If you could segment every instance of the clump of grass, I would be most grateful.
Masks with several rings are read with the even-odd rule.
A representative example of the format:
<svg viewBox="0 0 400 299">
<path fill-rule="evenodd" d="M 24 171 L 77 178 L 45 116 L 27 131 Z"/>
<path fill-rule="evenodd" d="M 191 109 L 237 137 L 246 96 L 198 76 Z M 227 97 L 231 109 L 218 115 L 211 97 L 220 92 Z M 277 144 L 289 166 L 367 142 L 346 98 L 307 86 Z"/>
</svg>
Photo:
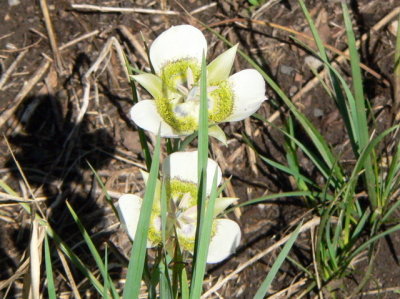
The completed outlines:
<svg viewBox="0 0 400 299">
<path fill-rule="evenodd" d="M 356 162 L 350 172 L 346 171 L 341 157 L 334 154 L 329 143 L 306 117 L 301 113 L 280 88 L 262 69 L 258 68 L 270 86 L 279 96 L 289 110 L 291 115 L 284 129 L 278 128 L 286 138 L 286 151 L 287 165 L 273 161 L 259 154 L 260 158 L 266 163 L 292 176 L 297 186 L 308 204 L 321 218 L 314 243 L 315 253 L 315 270 L 310 280 L 309 291 L 314 290 L 330 289 L 331 282 L 348 276 L 354 269 L 353 265 L 360 253 L 367 251 L 369 265 L 364 278 L 358 287 L 351 293 L 355 294 L 361 290 L 369 278 L 378 240 L 400 229 L 400 224 L 391 217 L 400 204 L 394 198 L 400 182 L 399 146 L 394 137 L 400 126 L 396 125 L 376 134 L 373 114 L 369 103 L 365 97 L 359 56 L 349 13 L 346 3 L 342 1 L 342 8 L 350 55 L 352 85 L 349 85 L 341 73 L 333 67 L 316 28 L 304 3 L 300 0 L 300 5 L 311 29 L 318 52 L 308 49 L 322 61 L 328 72 L 329 83 L 321 81 L 329 96 L 336 105 L 343 120 Z M 309 158 L 324 180 L 324 184 L 318 183 L 303 173 L 297 154 L 298 150 Z M 388 168 L 384 167 L 385 151 L 379 150 L 381 143 L 390 141 L 394 146 L 390 153 Z M 314 149 L 309 148 L 296 134 L 295 126 L 300 126 L 314 145 Z M 242 52 L 241 55 L 257 68 L 257 64 Z M 256 115 L 259 120 L 268 121 L 261 116 Z M 248 144 L 252 146 L 251 140 L 247 139 Z M 363 191 L 366 196 L 358 196 Z"/>
</svg>

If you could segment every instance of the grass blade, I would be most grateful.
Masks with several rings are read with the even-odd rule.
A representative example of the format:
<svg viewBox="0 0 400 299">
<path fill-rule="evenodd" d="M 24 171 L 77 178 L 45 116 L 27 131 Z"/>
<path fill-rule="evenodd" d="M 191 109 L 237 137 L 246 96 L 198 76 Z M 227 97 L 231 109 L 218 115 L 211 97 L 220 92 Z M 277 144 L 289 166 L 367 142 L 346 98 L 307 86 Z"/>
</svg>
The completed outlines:
<svg viewBox="0 0 400 299">
<path fill-rule="evenodd" d="M 46 271 L 47 283 L 48 295 L 49 299 L 56 299 L 57 297 L 55 290 L 54 280 L 52 266 L 52 262 L 51 260 L 50 249 L 47 234 L 45 236 L 45 267 Z"/>
<path fill-rule="evenodd" d="M 211 236 L 214 214 L 214 209 L 215 201 L 218 195 L 217 182 L 217 168 L 214 174 L 213 183 L 210 196 L 208 200 L 204 217 L 201 219 L 202 223 L 200 227 L 201 229 L 198 235 L 199 242 L 196 244 L 199 244 L 196 252 L 196 256 L 192 281 L 192 286 L 190 296 L 191 299 L 201 298 L 200 297 L 202 290 L 204 276 L 206 265 L 208 250 Z"/>
<path fill-rule="evenodd" d="M 132 249 L 123 296 L 124 299 L 138 298 L 140 290 L 145 258 L 146 252 L 147 238 L 150 219 L 156 187 L 158 177 L 160 153 L 160 136 L 158 135 L 153 157 L 148 180 L 139 218 L 136 234 Z"/>
<path fill-rule="evenodd" d="M 368 144 L 369 138 L 367 115 L 363 90 L 362 77 L 360 65 L 360 61 L 357 49 L 349 13 L 346 3 L 342 2 L 343 13 L 347 35 L 350 54 L 351 68 L 356 105 L 358 126 L 359 142 L 360 153 Z M 378 201 L 376 191 L 376 178 L 373 169 L 372 158 L 375 156 L 371 152 L 370 159 L 365 159 L 365 181 L 368 192 L 368 197 L 373 210 L 378 207 Z"/>
<path fill-rule="evenodd" d="M 263 299 L 266 295 L 270 287 L 272 282 L 280 268 L 290 251 L 293 245 L 296 240 L 301 228 L 302 224 L 301 222 L 288 240 L 271 268 L 267 276 L 258 290 L 254 297 L 254 299 Z"/>
<path fill-rule="evenodd" d="M 206 65 L 204 52 L 202 58 L 200 85 L 200 106 L 199 119 L 198 142 L 198 174 L 199 182 L 198 186 L 199 190 L 198 195 L 197 225 L 194 255 L 193 275 L 190 292 L 190 299 L 199 298 L 202 290 L 203 280 L 206 262 L 205 259 L 207 254 L 209 239 L 204 244 L 204 233 L 207 229 L 205 219 L 209 217 L 208 206 L 206 210 L 206 190 L 207 174 L 208 150 L 208 111 Z"/>
<path fill-rule="evenodd" d="M 104 283 L 105 285 L 107 281 L 111 281 L 111 278 L 109 276 L 102 259 L 93 242 L 89 234 L 84 227 L 78 216 L 73 209 L 67 200 L 66 204 L 71 214 L 81 233 L 94 259 L 98 268 L 99 268 L 103 278 Z M 113 284 L 111 284 L 111 288 L 112 294 L 114 298 L 119 298 L 118 294 Z M 104 293 L 104 288 L 103 290 L 103 295 Z"/>
</svg>

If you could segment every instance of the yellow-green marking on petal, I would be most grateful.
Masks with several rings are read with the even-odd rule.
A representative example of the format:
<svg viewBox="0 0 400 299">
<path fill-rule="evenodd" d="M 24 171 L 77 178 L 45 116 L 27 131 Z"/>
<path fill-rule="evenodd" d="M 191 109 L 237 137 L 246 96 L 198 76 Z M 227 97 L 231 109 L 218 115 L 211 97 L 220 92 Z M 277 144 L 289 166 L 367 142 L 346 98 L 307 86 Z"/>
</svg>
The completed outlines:
<svg viewBox="0 0 400 299">
<path fill-rule="evenodd" d="M 177 89 L 177 85 L 182 84 L 186 84 L 187 80 L 188 69 L 189 67 L 193 75 L 194 82 L 197 82 L 200 76 L 200 71 L 201 71 L 199 63 L 196 59 L 192 59 L 182 59 L 172 62 L 168 63 L 162 68 L 161 73 L 161 78 L 163 83 L 166 87 L 175 91 Z"/>
<path fill-rule="evenodd" d="M 210 97 L 212 101 L 212 105 L 209 111 L 209 120 L 213 121 L 214 123 L 218 123 L 223 121 L 232 114 L 234 101 L 234 96 L 233 91 L 229 84 L 227 80 L 217 83 L 218 88 L 213 91 L 209 93 L 209 98 Z"/>
<path fill-rule="evenodd" d="M 188 203 L 188 207 L 192 207 L 196 205 L 197 205 L 197 200 L 198 188 L 197 184 L 191 182 L 187 182 L 176 179 L 172 179 L 167 186 L 167 192 L 169 196 L 169 198 L 176 199 L 180 200 L 185 194 L 189 194 L 190 198 Z M 185 166 L 181 165 L 183 166 L 181 167 L 187 167 Z"/>
</svg>

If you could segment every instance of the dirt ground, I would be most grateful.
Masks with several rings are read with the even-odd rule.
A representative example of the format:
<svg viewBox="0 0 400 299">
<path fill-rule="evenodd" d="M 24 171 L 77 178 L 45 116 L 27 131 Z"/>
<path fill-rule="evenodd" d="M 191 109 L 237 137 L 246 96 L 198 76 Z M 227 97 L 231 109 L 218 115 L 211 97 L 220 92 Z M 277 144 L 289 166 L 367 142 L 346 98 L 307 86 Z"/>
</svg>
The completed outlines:
<svg viewBox="0 0 400 299">
<path fill-rule="evenodd" d="M 65 200 L 69 201 L 100 248 L 106 245 L 113 253 L 110 262 L 114 279 L 122 278 L 130 246 L 128 238 L 120 228 L 88 164 L 98 172 L 114 201 L 122 192 L 143 193 L 143 185 L 139 171 L 145 167 L 136 128 L 127 115 L 132 104 L 131 90 L 112 41 L 118 41 L 133 66 L 146 70 L 149 66 L 142 37 L 150 44 L 158 34 L 172 25 L 191 24 L 201 28 L 196 19 L 211 26 L 259 62 L 318 128 L 335 150 L 349 161 L 349 167 L 354 164 L 339 113 L 320 85 L 315 83 L 314 76 L 305 62 L 311 54 L 294 42 L 293 36 L 310 46 L 314 46 L 303 34 L 311 34 L 297 1 L 271 0 L 253 8 L 248 1 L 179 1 L 77 0 L 72 3 L 122 8 L 144 8 L 150 11 L 128 12 L 98 12 L 73 7 L 71 1 L 3 1 L 0 14 L 0 128 L 4 137 L 0 141 L 0 162 L 1 178 L 23 198 L 31 198 L 32 191 L 40 202 L 39 206 L 57 232 L 88 265 L 94 264 L 65 205 Z M 255 119 L 222 125 L 228 137 L 228 148 L 213 141 L 212 146 L 213 156 L 231 182 L 226 191 L 229 196 L 238 196 L 241 202 L 263 195 L 293 190 L 293 182 L 282 173 L 264 164 L 246 146 L 242 133 L 250 134 L 265 157 L 283 162 L 285 154 L 280 133 Z M 357 39 L 367 34 L 361 45 L 361 61 L 375 72 L 365 71 L 365 83 L 368 98 L 376 112 L 378 130 L 389 127 L 393 118 L 393 87 L 392 80 L 395 37 L 393 33 L 395 16 L 387 18 L 400 4 L 400 0 L 349 0 Z M 302 199 L 277 198 L 237 210 L 231 216 L 241 224 L 243 235 L 238 252 L 225 262 L 209 268 L 205 289 L 209 288 L 278 240 L 301 218 L 312 219 Z M 0 298 L 22 298 L 22 279 L 28 269 L 23 266 L 30 234 L 29 215 L 5 194 L 0 194 Z M 399 287 L 400 235 L 381 241 L 371 282 L 355 298 L 400 298 L 391 288 Z M 273 251 L 246 267 L 218 289 L 210 298 L 252 298 L 266 275 L 279 252 Z M 305 1 L 325 43 L 341 51 L 346 51 L 345 33 L 339 0 L 316 1 Z M 288 262 L 282 268 L 273 285 L 274 293 L 308 278 Z M 287 114 L 276 94 L 268 90 L 268 100 L 258 112 L 268 118 L 276 114 L 275 124 L 279 126 Z M 311 266 L 310 231 L 302 234 L 290 256 L 307 268 Z M 55 262 L 57 283 L 56 288 L 63 291 L 62 298 L 74 298 L 61 262 L 58 258 Z M 340 293 L 345 298 L 357 284 L 365 265 L 361 261 L 350 280 L 339 283 Z M 207 30 L 203 30 L 209 42 L 209 62 L 227 47 Z M 70 267 L 84 298 L 97 298 L 77 269 Z M 309 160 L 303 159 L 302 164 L 310 177 L 319 180 Z M 242 58 L 235 61 L 235 71 L 250 67 Z M 110 50 L 103 62 L 96 65 L 107 44 Z M 340 62 L 339 67 L 344 74 L 349 72 L 348 62 Z M 27 189 L 19 167 L 23 172 L 32 190 Z M 46 10 L 53 28 L 46 27 Z M 247 18 L 271 23 L 250 22 Z M 300 33 L 296 36 L 287 28 Z M 292 298 L 286 294 L 279 298 Z M 92 72 L 91 66 L 99 66 Z M 85 91 L 91 92 L 85 99 Z"/>
</svg>

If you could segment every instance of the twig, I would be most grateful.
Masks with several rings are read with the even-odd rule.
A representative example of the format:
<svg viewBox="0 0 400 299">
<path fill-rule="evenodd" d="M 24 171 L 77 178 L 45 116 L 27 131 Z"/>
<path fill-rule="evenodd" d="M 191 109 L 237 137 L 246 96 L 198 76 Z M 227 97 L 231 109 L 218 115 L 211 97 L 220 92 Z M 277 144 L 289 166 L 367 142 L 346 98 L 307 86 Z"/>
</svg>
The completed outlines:
<svg viewBox="0 0 400 299">
<path fill-rule="evenodd" d="M 129 30 L 125 25 L 119 25 L 118 28 L 123 36 L 127 39 L 134 49 L 138 50 L 137 51 L 144 61 L 148 62 L 148 56 L 143 46 Z"/>
<path fill-rule="evenodd" d="M 42 41 L 42 40 L 41 36 L 37 41 L 29 45 L 22 48 L 6 49 L 1 49 L 2 52 L 11 53 L 20 52 L 36 46 L 37 45 Z"/>
<path fill-rule="evenodd" d="M 399 292 L 400 290 L 400 286 L 396 286 L 398 287 L 392 287 L 377 289 L 367 291 L 362 293 L 361 295 L 364 296 L 380 294 L 388 292 Z"/>
<path fill-rule="evenodd" d="M 211 3 L 207 5 L 205 5 L 196 9 L 195 9 L 188 14 L 192 15 L 197 14 L 206 10 L 213 7 L 217 6 L 217 4 L 218 3 L 215 2 Z"/>
<path fill-rule="evenodd" d="M 36 71 L 29 80 L 23 87 L 17 95 L 14 100 L 12 107 L 11 107 L 2 114 L 0 116 L 0 129 L 14 113 L 25 98 L 34 86 L 40 81 L 43 76 L 47 71 L 51 63 L 48 60 L 44 59 L 41 64 Z"/>
<path fill-rule="evenodd" d="M 19 265 L 17 270 L 16 270 L 12 276 L 5 280 L 0 281 L 0 290 L 1 290 L 7 287 L 22 276 L 23 275 L 29 270 L 30 258 L 27 258 Z"/>
<path fill-rule="evenodd" d="M 175 11 L 165 10 L 150 9 L 140 8 L 131 8 L 111 7 L 99 6 L 95 5 L 81 4 L 72 4 L 71 7 L 76 10 L 80 11 L 93 12 L 114 13 L 136 13 L 151 14 L 172 15 L 179 15 L 180 13 Z"/>
<path fill-rule="evenodd" d="M 248 156 L 248 160 L 252 171 L 257 177 L 258 175 L 258 169 L 256 163 L 256 154 L 254 150 L 254 149 L 247 145 L 246 150 Z M 253 134 L 251 125 L 250 118 L 246 118 L 244 122 L 245 128 L 245 133 L 250 137 L 253 139 Z"/>
<path fill-rule="evenodd" d="M 295 283 L 294 283 L 287 288 L 284 289 L 268 297 L 269 299 L 288 298 L 294 298 L 289 295 L 291 295 L 297 292 L 300 287 L 306 284 L 307 280 L 308 279 L 303 279 L 299 281 Z M 282 296 L 285 295 L 285 297 Z"/>
<path fill-rule="evenodd" d="M 57 248 L 57 251 L 61 262 L 63 266 L 69 282 L 70 284 L 70 286 L 74 295 L 74 298 L 81 299 L 81 297 L 79 293 L 79 291 L 76 284 L 69 266 L 67 261 L 65 258 L 64 254 L 61 249 Z"/>
<path fill-rule="evenodd" d="M 61 51 L 62 51 L 69 47 L 74 45 L 81 41 L 89 38 L 98 34 L 99 32 L 99 30 L 95 30 L 93 31 L 80 36 L 79 37 L 64 44 L 58 48 L 60 52 Z"/>
<path fill-rule="evenodd" d="M 25 50 L 21 52 L 10 66 L 0 79 L 0 90 L 2 90 L 2 88 L 7 81 L 10 76 L 14 70 L 15 70 L 19 63 L 28 51 L 26 50 Z"/>
<path fill-rule="evenodd" d="M 271 6 L 272 6 L 278 3 L 280 1 L 278 0 L 270 0 L 265 3 L 252 14 L 252 19 L 257 19 L 263 12 L 265 10 Z"/>
<path fill-rule="evenodd" d="M 266 255 L 275 250 L 284 244 L 291 237 L 292 233 L 291 233 L 275 243 L 271 246 L 256 255 L 244 263 L 238 266 L 235 270 L 204 293 L 201 298 L 205 298 L 215 292 L 230 280 L 232 279 L 239 273 L 247 267 L 264 257 Z M 310 229 L 320 224 L 320 217 L 315 217 L 301 227 L 300 232 L 301 233 Z"/>
<path fill-rule="evenodd" d="M 52 23 L 51 21 L 49 12 L 46 0 L 40 0 L 40 5 L 44 19 L 49 38 L 50 45 L 53 53 L 56 64 L 56 69 L 61 73 L 63 72 L 63 68 L 60 54 L 58 48 L 56 39 Z"/>
</svg>

